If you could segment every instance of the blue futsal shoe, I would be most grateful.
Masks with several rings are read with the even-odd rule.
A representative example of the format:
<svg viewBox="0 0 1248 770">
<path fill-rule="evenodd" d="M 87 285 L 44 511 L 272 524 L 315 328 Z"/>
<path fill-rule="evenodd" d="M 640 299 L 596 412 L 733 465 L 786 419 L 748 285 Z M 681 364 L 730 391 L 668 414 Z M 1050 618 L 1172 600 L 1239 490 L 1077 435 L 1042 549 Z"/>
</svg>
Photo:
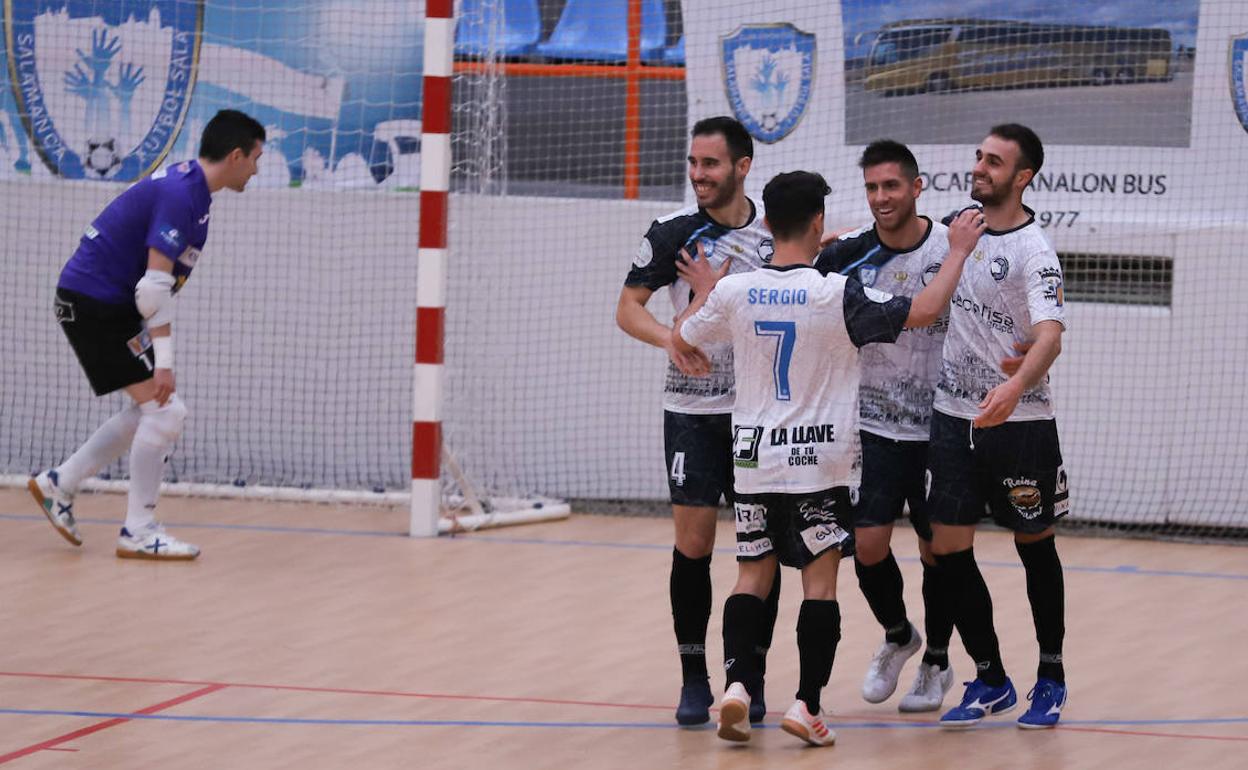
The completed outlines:
<svg viewBox="0 0 1248 770">
<path fill-rule="evenodd" d="M 1061 712 L 1067 700 L 1067 685 L 1048 678 L 1040 678 L 1027 697 L 1031 702 L 1030 707 L 1017 721 L 1019 727 L 1025 729 L 1043 729 L 1055 727 L 1060 718 Z"/>
<path fill-rule="evenodd" d="M 704 724 L 710 721 L 709 708 L 714 702 L 707 678 L 698 681 L 688 682 L 682 686 L 680 699 L 676 712 L 676 721 L 683 726 L 695 726 Z"/>
<path fill-rule="evenodd" d="M 940 720 L 940 726 L 950 729 L 961 729 L 973 726 L 979 723 L 987 716 L 994 716 L 1010 712 L 1017 704 L 1017 693 L 1011 681 L 1007 678 L 1003 686 L 992 687 L 978 678 L 966 684 L 966 689 L 961 703 L 944 714 Z"/>
</svg>

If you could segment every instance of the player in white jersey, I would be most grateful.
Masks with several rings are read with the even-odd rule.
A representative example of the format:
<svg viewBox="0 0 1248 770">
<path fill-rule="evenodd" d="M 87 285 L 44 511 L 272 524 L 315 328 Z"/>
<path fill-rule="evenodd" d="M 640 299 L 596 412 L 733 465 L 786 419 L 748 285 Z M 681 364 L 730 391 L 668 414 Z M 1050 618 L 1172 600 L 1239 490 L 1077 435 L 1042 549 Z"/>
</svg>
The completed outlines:
<svg viewBox="0 0 1248 770">
<path fill-rule="evenodd" d="M 710 564 L 715 538 L 716 514 L 721 498 L 732 499 L 731 418 L 734 396 L 731 347 L 727 345 L 709 346 L 704 353 L 679 353 L 671 347 L 669 327 L 656 319 L 645 306 L 654 292 L 666 286 L 677 313 L 685 309 L 691 297 L 690 285 L 677 274 L 680 254 L 700 249 L 715 266 L 726 265 L 733 272 L 754 270 L 772 257 L 772 236 L 763 223 L 763 211 L 745 194 L 744 183 L 752 162 L 753 141 L 744 126 L 733 118 L 720 116 L 697 121 L 692 131 L 687 170 L 697 203 L 654 221 L 642 240 L 619 297 L 616 322 L 628 335 L 667 351 L 670 358 L 664 388 L 664 438 L 667 474 L 676 532 L 669 590 L 683 683 L 676 718 L 682 726 L 707 723 L 712 699 L 705 659 L 705 640 L 712 604 Z M 779 589 L 778 581 L 769 600 L 758 652 L 763 666 L 774 626 Z M 761 682 L 756 690 L 751 718 L 758 722 L 766 715 Z"/>
<path fill-rule="evenodd" d="M 983 228 L 981 215 L 968 211 L 953 225 L 953 243 L 943 266 L 917 298 L 895 297 L 838 274 L 822 275 L 811 264 L 819 249 L 827 184 L 820 175 L 800 171 L 777 175 L 762 193 L 777 248 L 772 263 L 754 272 L 724 276 L 712 290 L 698 280 L 693 303 L 678 320 L 671 338 L 679 353 L 692 354 L 698 346 L 731 342 L 738 395 L 733 409 L 738 581 L 724 608 L 724 639 L 728 686 L 721 704 L 719 736 L 729 740 L 749 740 L 749 688 L 760 676 L 752 653 L 777 562 L 801 569 L 804 595 L 796 626 L 801 675 L 796 701 L 786 714 L 781 727 L 815 746 L 830 745 L 835 738 L 821 718 L 820 695 L 829 678 L 840 631 L 840 612 L 836 597 L 836 576 L 841 554 L 852 553 L 850 489 L 860 485 L 861 451 L 858 433 L 859 349 L 872 342 L 894 342 L 905 328 L 931 324 L 945 311 L 963 263 Z"/>
<path fill-rule="evenodd" d="M 866 671 L 861 693 L 866 701 L 879 704 L 892 695 L 905 662 L 923 646 L 923 639 L 908 618 L 903 595 L 903 576 L 889 545 L 894 524 L 908 505 L 910 521 L 917 535 L 923 571 L 922 591 L 927 646 L 911 687 L 898 706 L 902 712 L 937 711 L 954 680 L 947 650 L 954 626 L 931 549 L 932 532 L 926 505 L 926 468 L 933 393 L 940 368 L 942 346 L 948 322 L 947 310 L 934 324 L 905 331 L 894 344 L 868 344 L 861 352 L 862 371 L 859 395 L 861 441 L 863 446 L 863 480 L 854 503 L 855 569 L 862 592 L 886 635 Z M 822 250 L 814 265 L 818 270 L 856 277 L 863 285 L 902 295 L 915 295 L 935 275 L 948 252 L 948 228 L 916 213 L 916 203 L 923 189 L 917 161 L 905 144 L 883 139 L 868 145 L 860 159 L 866 197 L 875 223 L 844 234 Z"/>
<path fill-rule="evenodd" d="M 1064 592 L 1062 570 L 1054 542 L 1054 521 L 1068 511 L 1068 486 L 1060 450 L 1047 371 L 1061 350 L 1061 336 L 1066 326 L 1061 267 L 1055 252 L 1022 199 L 1023 192 L 1043 163 L 1043 146 L 1033 131 L 1016 123 L 993 127 L 976 152 L 971 196 L 981 204 L 990 228 L 966 265 L 953 298 L 934 407 L 929 463 L 931 484 L 928 501 L 934 527 L 933 549 L 953 601 L 955 623 L 969 654 L 976 662 L 978 676 L 968 684 L 962 703 L 941 717 L 943 726 L 966 727 L 1015 708 L 1018 696 L 1004 669 L 992 617 L 992 598 L 973 558 L 974 527 L 988 509 L 999 524 L 1014 531 L 1016 547 L 1023 564 L 1040 654 L 1036 685 L 1030 693 L 1031 706 L 1017 722 L 1023 728 L 1054 727 L 1067 698 L 1061 654 L 1064 634 Z M 1021 342 L 1030 344 L 1020 365 L 1010 373 L 1001 364 Z"/>
</svg>

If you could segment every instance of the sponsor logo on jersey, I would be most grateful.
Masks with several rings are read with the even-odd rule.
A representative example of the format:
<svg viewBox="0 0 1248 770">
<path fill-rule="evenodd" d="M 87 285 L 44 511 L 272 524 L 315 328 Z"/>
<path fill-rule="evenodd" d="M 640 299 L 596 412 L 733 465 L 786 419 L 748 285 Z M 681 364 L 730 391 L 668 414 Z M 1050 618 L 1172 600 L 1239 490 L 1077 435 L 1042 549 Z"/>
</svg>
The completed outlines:
<svg viewBox="0 0 1248 770">
<path fill-rule="evenodd" d="M 653 261 L 653 247 L 648 238 L 643 238 L 639 246 L 638 251 L 633 260 L 633 265 L 638 268 L 645 268 Z"/>
<path fill-rule="evenodd" d="M 129 339 L 126 344 L 132 354 L 137 357 L 143 355 L 144 351 L 150 348 L 152 344 L 149 330 L 145 329 L 137 335 Z"/>
<path fill-rule="evenodd" d="M 94 0 L 64 0 L 56 4 L 40 0 L 5 0 L 7 62 L 23 123 L 37 153 L 53 175 L 74 179 L 133 181 L 153 172 L 163 161 L 181 130 L 196 78 L 204 12 L 203 0 L 147 0 L 144 13 L 122 12 Z"/>
<path fill-rule="evenodd" d="M 198 220 L 198 224 L 202 225 L 207 223 L 209 221 L 210 215 L 209 213 L 206 213 Z"/>
<path fill-rule="evenodd" d="M 58 323 L 73 323 L 76 319 L 75 310 L 73 304 L 58 297 L 54 301 L 55 317 Z"/>
<path fill-rule="evenodd" d="M 774 242 L 772 238 L 763 238 L 758 242 L 757 249 L 758 257 L 762 263 L 767 264 L 771 262 L 774 255 Z"/>
<path fill-rule="evenodd" d="M 789 23 L 778 24 L 751 24 L 743 25 L 720 41 L 725 89 L 735 115 L 754 138 L 765 143 L 777 143 L 795 129 L 807 109 L 812 92 L 815 67 L 816 36 L 802 31 Z"/>
<path fill-rule="evenodd" d="M 734 506 L 736 521 L 736 532 L 742 534 L 765 531 L 766 526 L 766 506 L 759 504 L 753 504 L 736 502 Z"/>
<path fill-rule="evenodd" d="M 189 247 L 178 257 L 178 262 L 192 269 L 195 267 L 201 252 L 197 249 L 193 247 Z"/>
<path fill-rule="evenodd" d="M 762 439 L 764 430 L 762 426 L 750 426 L 734 425 L 733 452 L 734 466 L 744 468 L 758 468 L 758 461 L 759 449 Z"/>
<path fill-rule="evenodd" d="M 1016 479 L 1008 477 L 1002 480 L 1003 485 L 1008 487 L 1007 498 L 1012 505 L 1024 519 L 1031 520 L 1039 516 L 1042 510 L 1042 497 L 1036 481 L 1032 479 L 1022 478 Z"/>
<path fill-rule="evenodd" d="M 1064 304 L 1064 297 L 1062 276 L 1061 271 L 1055 268 L 1046 267 L 1038 270 L 1038 275 L 1044 284 L 1044 291 L 1043 295 L 1045 299 L 1060 307 Z"/>
<path fill-rule="evenodd" d="M 1002 256 L 998 256 L 993 259 L 989 266 L 990 273 L 994 279 L 999 282 L 1004 280 L 1008 274 L 1010 265 L 1008 260 Z"/>
<path fill-rule="evenodd" d="M 1231 96 L 1236 114 L 1243 128 L 1248 132 L 1248 82 L 1246 78 L 1248 74 L 1248 31 L 1231 39 L 1229 72 Z"/>
<path fill-rule="evenodd" d="M 1003 332 L 1012 333 L 1014 329 L 1014 321 L 1010 315 L 989 305 L 980 305 L 970 297 L 959 294 L 955 294 L 951 304 L 973 315 L 994 329 Z"/>
<path fill-rule="evenodd" d="M 859 268 L 858 275 L 859 282 L 865 287 L 873 287 L 878 277 L 879 270 L 877 266 L 871 265 L 865 265 Z"/>
</svg>

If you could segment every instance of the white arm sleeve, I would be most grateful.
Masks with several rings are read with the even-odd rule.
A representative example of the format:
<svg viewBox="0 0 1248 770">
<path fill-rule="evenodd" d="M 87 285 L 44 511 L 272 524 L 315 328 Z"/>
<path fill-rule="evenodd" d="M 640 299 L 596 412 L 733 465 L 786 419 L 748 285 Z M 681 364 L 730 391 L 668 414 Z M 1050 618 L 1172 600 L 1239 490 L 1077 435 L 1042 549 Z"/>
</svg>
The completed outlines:
<svg viewBox="0 0 1248 770">
<path fill-rule="evenodd" d="M 164 271 L 149 269 L 139 281 L 135 290 L 135 301 L 137 309 L 147 322 L 149 327 L 163 326 L 171 323 L 174 312 L 172 293 L 175 280 L 172 274 Z"/>
</svg>

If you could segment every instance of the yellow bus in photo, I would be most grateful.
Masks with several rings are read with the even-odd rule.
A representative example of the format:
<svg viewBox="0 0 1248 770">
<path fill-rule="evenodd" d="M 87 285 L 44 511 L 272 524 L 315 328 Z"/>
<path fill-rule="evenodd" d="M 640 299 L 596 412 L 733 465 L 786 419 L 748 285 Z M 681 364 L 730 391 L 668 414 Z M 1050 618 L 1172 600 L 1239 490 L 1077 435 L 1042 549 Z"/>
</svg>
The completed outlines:
<svg viewBox="0 0 1248 770">
<path fill-rule="evenodd" d="M 880 28 L 865 63 L 863 86 L 866 91 L 889 94 L 1006 88 L 1112 84 L 1173 79 L 1173 45 L 1167 29 L 1064 25 L 977 19 L 900 20 Z"/>
</svg>

